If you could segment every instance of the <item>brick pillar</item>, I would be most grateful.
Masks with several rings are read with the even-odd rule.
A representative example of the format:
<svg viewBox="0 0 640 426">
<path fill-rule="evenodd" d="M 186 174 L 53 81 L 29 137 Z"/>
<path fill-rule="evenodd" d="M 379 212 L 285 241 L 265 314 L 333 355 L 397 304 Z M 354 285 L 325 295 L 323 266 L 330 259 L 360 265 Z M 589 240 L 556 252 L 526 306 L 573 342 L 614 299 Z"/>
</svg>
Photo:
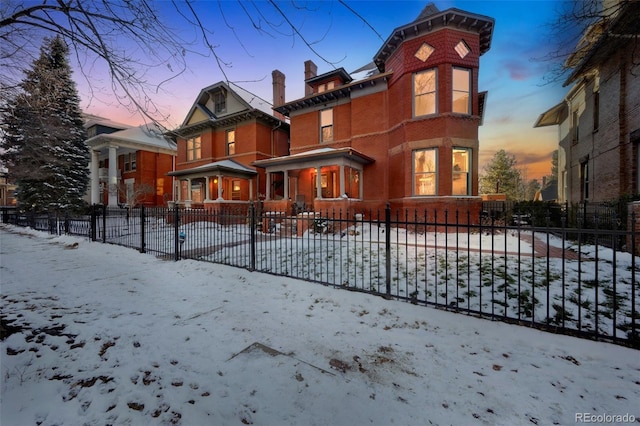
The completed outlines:
<svg viewBox="0 0 640 426">
<path fill-rule="evenodd" d="M 317 66 L 312 60 L 308 60 L 304 62 L 305 70 L 304 74 L 305 82 L 310 79 L 317 76 Z M 313 88 L 309 85 L 305 83 L 305 97 L 313 94 Z"/>
</svg>

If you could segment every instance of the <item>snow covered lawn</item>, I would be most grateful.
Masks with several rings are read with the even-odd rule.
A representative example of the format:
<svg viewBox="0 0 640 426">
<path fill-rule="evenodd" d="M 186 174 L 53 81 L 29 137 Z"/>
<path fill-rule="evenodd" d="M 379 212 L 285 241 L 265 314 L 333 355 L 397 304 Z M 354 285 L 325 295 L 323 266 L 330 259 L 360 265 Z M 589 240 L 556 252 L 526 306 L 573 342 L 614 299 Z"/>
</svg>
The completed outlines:
<svg viewBox="0 0 640 426">
<path fill-rule="evenodd" d="M 0 264 L 2 333 L 1 352 L 1 425 L 6 426 L 34 424 L 50 425 L 71 424 L 295 425 L 574 424 L 577 414 L 626 415 L 640 419 L 640 351 L 484 320 L 276 276 L 192 260 L 165 261 L 121 247 L 0 225 Z"/>
</svg>

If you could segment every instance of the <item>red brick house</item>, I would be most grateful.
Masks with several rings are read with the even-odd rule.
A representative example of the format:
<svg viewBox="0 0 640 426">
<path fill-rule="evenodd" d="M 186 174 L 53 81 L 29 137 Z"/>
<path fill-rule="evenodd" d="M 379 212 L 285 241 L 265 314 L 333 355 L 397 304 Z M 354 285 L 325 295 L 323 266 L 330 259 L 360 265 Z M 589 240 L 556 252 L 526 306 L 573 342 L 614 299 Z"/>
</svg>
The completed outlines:
<svg viewBox="0 0 640 426">
<path fill-rule="evenodd" d="M 265 169 L 267 181 L 287 182 L 282 194 L 266 193 L 265 208 L 284 211 L 289 203 L 305 204 L 307 210 L 344 209 L 353 212 L 370 209 L 381 209 L 389 202 L 392 208 L 455 209 L 479 211 L 482 199 L 478 196 L 478 128 L 482 122 L 485 94 L 478 91 L 479 59 L 490 47 L 494 23 L 492 18 L 454 9 L 440 11 L 430 3 L 415 20 L 395 29 L 375 55 L 372 63 L 351 74 L 341 68 L 318 75 L 316 65 L 309 61 L 305 63 L 306 94 L 304 98 L 276 105 L 274 109 L 291 119 L 290 155 L 255 161 L 254 165 Z"/>
<path fill-rule="evenodd" d="M 166 175 L 172 170 L 176 151 L 176 144 L 164 135 L 161 130 L 153 125 L 146 125 L 134 127 L 118 123 L 97 116 L 88 116 L 85 125 L 89 137 L 86 142 L 91 152 L 91 165 L 90 201 L 92 204 L 101 203 L 110 206 L 162 206 L 172 199 L 172 179 Z"/>
<path fill-rule="evenodd" d="M 289 126 L 284 117 L 274 115 L 272 104 L 232 83 L 219 82 L 202 90 L 179 128 L 175 130 L 178 148 L 175 169 L 169 175 L 176 178 L 175 201 L 180 206 L 218 210 L 223 206 L 232 207 L 247 205 L 249 200 L 257 200 L 266 193 L 283 194 L 282 181 L 272 180 L 271 187 L 267 189 L 264 171 L 255 168 L 252 163 L 256 161 L 288 154 Z M 278 71 L 273 71 L 274 97 L 284 98 L 284 75 Z"/>
</svg>

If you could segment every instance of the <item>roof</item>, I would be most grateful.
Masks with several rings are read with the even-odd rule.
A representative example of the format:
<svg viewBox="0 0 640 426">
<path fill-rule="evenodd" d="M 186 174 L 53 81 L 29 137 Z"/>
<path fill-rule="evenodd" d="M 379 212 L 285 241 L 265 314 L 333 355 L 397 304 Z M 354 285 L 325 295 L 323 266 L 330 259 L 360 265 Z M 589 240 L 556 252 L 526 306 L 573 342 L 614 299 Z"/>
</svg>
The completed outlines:
<svg viewBox="0 0 640 426">
<path fill-rule="evenodd" d="M 385 62 L 402 43 L 407 39 L 413 38 L 421 34 L 447 27 L 450 25 L 454 28 L 462 29 L 480 34 L 480 55 L 486 53 L 490 48 L 495 19 L 489 17 L 460 10 L 461 9 L 451 8 L 441 12 L 432 4 L 428 4 L 423 10 L 417 19 L 410 23 L 394 29 L 392 33 L 383 44 L 374 57 L 374 61 L 381 73 L 385 71 Z"/>
<path fill-rule="evenodd" d="M 99 134 L 87 140 L 87 144 L 91 146 L 95 146 L 101 143 L 107 143 L 111 141 L 120 142 L 124 142 L 131 146 L 135 146 L 143 150 L 165 150 L 176 151 L 176 143 L 164 136 L 163 131 L 158 127 L 152 124 L 147 125 L 143 125 L 122 130 L 107 134 Z"/>
<path fill-rule="evenodd" d="M 83 115 L 85 119 L 84 127 L 88 129 L 89 128 L 95 125 L 99 125 L 112 128 L 119 129 L 125 129 L 133 127 L 133 126 L 126 124 L 113 121 L 107 118 L 85 113 Z"/>
<path fill-rule="evenodd" d="M 339 68 L 320 75 L 315 76 L 305 80 L 305 83 L 310 84 L 324 80 L 327 80 L 331 78 L 336 76 L 340 78 L 343 82 L 348 83 L 353 80 L 350 74 L 346 72 L 344 68 Z"/>
<path fill-rule="evenodd" d="M 289 115 L 290 112 L 305 108 L 311 105 L 322 103 L 343 98 L 347 98 L 351 96 L 352 91 L 380 84 L 386 84 L 386 80 L 393 72 L 381 73 L 377 72 L 363 80 L 353 81 L 348 84 L 338 86 L 333 89 L 318 93 L 314 93 L 303 98 L 288 102 L 273 109 L 284 115 Z"/>
<path fill-rule="evenodd" d="M 187 114 L 180 128 L 175 130 L 175 133 L 182 129 L 186 129 L 199 126 L 203 123 L 221 122 L 224 120 L 233 118 L 237 119 L 239 114 L 242 116 L 248 112 L 253 112 L 275 120 L 282 121 L 273 114 L 273 105 L 269 102 L 232 82 L 227 82 L 221 81 L 201 90 L 195 101 Z M 220 90 L 224 91 L 235 97 L 245 106 L 246 110 L 225 113 L 217 116 L 205 106 L 209 97 L 213 93 Z M 201 110 L 207 118 L 197 123 L 188 123 L 196 109 Z"/>
<path fill-rule="evenodd" d="M 268 159 L 255 161 L 251 164 L 261 167 L 270 167 L 286 165 L 293 165 L 301 162 L 317 160 L 324 160 L 338 158 L 345 158 L 363 164 L 374 163 L 374 159 L 350 147 L 336 148 L 325 147 L 300 153 Z"/>
<path fill-rule="evenodd" d="M 580 60 L 575 66 L 573 71 L 563 85 L 567 86 L 575 81 L 583 74 L 611 57 L 612 52 L 620 49 L 628 43 L 637 43 L 640 36 L 640 1 L 620 2 L 621 8 L 616 15 L 609 23 L 607 28 L 603 30 L 598 39 L 592 43 L 592 47 L 586 52 L 580 52 Z M 577 51 L 581 50 L 579 45 Z"/>
<path fill-rule="evenodd" d="M 258 173 L 253 169 L 249 168 L 233 160 L 226 159 L 224 160 L 218 161 L 203 165 L 187 169 L 179 170 L 167 173 L 170 176 L 180 176 L 200 174 L 215 172 L 220 172 L 226 175 L 236 175 L 246 177 L 255 175 Z"/>
<path fill-rule="evenodd" d="M 533 127 L 542 127 L 561 124 L 568 116 L 568 108 L 566 102 L 563 101 L 541 114 L 538 118 Z"/>
</svg>

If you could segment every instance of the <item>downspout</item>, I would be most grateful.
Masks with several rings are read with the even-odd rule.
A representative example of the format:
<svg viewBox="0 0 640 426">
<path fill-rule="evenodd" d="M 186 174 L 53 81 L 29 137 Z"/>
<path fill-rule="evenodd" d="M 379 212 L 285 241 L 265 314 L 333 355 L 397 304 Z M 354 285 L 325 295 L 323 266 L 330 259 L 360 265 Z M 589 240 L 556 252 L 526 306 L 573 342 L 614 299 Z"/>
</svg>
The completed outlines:
<svg viewBox="0 0 640 426">
<path fill-rule="evenodd" d="M 622 57 L 619 69 L 620 70 L 619 109 L 618 115 L 619 121 L 619 173 L 620 185 L 618 197 L 632 193 L 629 183 L 629 170 L 633 170 L 633 168 L 625 167 L 627 162 L 631 157 L 627 153 L 631 144 L 627 144 L 626 140 L 628 132 L 627 127 L 627 114 L 626 101 L 627 79 L 627 61 Z"/>
<path fill-rule="evenodd" d="M 272 128 L 271 133 L 271 154 L 270 152 L 271 158 L 274 158 L 275 156 L 274 152 L 275 150 L 275 145 L 274 134 L 277 129 L 281 127 L 282 123 L 283 122 L 279 120 L 277 125 Z"/>
</svg>

